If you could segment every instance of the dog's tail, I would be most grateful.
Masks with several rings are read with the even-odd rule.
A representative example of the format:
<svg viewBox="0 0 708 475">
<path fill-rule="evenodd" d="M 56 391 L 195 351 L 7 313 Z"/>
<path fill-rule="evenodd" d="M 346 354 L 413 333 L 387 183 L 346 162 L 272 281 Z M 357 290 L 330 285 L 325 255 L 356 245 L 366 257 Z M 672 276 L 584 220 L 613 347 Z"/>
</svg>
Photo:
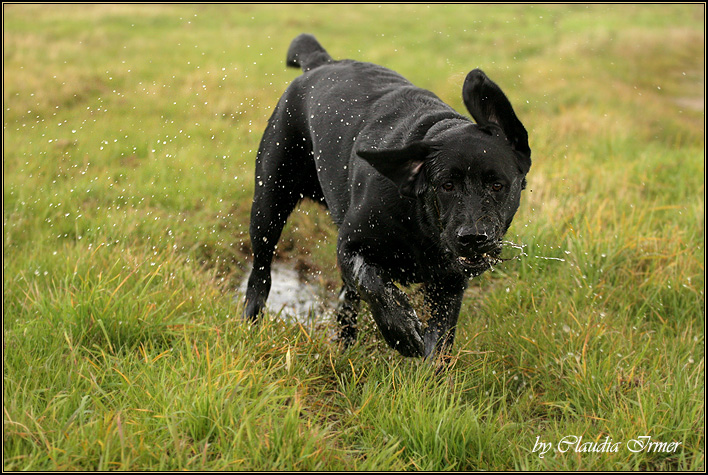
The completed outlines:
<svg viewBox="0 0 708 475">
<path fill-rule="evenodd" d="M 307 34 L 301 34 L 292 41 L 288 50 L 286 64 L 291 67 L 301 67 L 304 73 L 305 72 L 325 64 L 333 62 L 332 58 L 316 39 L 313 35 Z"/>
</svg>

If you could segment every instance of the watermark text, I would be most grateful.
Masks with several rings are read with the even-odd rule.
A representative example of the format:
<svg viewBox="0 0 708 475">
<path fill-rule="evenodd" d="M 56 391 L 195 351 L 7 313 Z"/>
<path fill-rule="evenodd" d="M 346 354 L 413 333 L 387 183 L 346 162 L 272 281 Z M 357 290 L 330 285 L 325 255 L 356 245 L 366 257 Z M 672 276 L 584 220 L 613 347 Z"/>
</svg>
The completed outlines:
<svg viewBox="0 0 708 475">
<path fill-rule="evenodd" d="M 570 435 L 564 437 L 555 443 L 541 440 L 540 436 L 537 435 L 532 451 L 542 458 L 552 452 L 565 453 L 571 452 L 576 453 L 616 453 L 622 450 L 626 450 L 632 453 L 648 452 L 674 453 L 680 446 L 682 442 L 667 442 L 655 440 L 650 436 L 640 436 L 625 442 L 615 442 L 608 435 L 604 439 L 596 440 L 587 439 L 583 436 Z"/>
</svg>

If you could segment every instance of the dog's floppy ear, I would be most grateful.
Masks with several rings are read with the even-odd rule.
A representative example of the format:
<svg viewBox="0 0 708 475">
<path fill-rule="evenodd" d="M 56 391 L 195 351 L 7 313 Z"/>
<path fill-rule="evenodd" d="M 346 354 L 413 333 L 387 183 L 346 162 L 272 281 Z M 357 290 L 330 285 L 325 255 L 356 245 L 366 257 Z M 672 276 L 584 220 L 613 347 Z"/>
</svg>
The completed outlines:
<svg viewBox="0 0 708 475">
<path fill-rule="evenodd" d="M 527 173 L 531 165 L 530 150 L 527 131 L 516 115 L 509 101 L 500 88 L 479 69 L 474 69 L 467 75 L 463 87 L 463 100 L 468 110 L 478 125 L 480 129 L 489 132 L 493 126 L 499 127 L 503 132 L 513 148 L 519 155 L 519 164 L 523 173 Z"/>
<path fill-rule="evenodd" d="M 392 181 L 398 188 L 400 194 L 405 197 L 414 198 L 424 193 L 427 185 L 423 166 L 431 151 L 431 146 L 421 141 L 417 141 L 398 149 L 370 150 L 357 150 L 357 155 L 365 160 L 370 164 L 380 173 Z"/>
</svg>

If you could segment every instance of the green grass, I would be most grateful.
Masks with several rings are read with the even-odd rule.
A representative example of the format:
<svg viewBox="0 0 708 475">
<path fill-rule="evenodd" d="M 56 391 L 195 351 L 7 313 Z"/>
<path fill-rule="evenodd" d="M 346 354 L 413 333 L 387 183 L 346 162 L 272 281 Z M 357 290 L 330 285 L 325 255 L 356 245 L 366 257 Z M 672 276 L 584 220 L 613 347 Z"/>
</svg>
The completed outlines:
<svg viewBox="0 0 708 475">
<path fill-rule="evenodd" d="M 5 470 L 705 470 L 705 262 L 704 5 L 277 5 L 4 5 L 3 172 L 3 464 Z M 507 238 L 525 247 L 520 256 L 472 282 L 463 308 L 450 368 L 438 374 L 426 363 L 401 357 L 381 342 L 367 312 L 358 344 L 344 352 L 331 343 L 329 324 L 305 325 L 272 317 L 256 328 L 241 321 L 242 301 L 234 296 L 249 261 L 248 227 L 255 151 L 272 108 L 296 71 L 284 68 L 289 41 L 303 31 L 314 33 L 334 57 L 371 60 L 396 70 L 464 113 L 460 86 L 468 70 L 479 66 L 506 91 L 529 132 L 534 161 L 520 210 Z M 335 256 L 336 230 L 320 208 L 306 203 L 290 218 L 277 257 L 307 269 L 334 291 L 338 284 Z M 532 452 L 537 440 L 556 444 L 568 436 L 582 436 L 584 441 L 621 443 L 617 453 Z M 681 444 L 675 452 L 630 452 L 626 444 L 639 437 Z"/>
</svg>

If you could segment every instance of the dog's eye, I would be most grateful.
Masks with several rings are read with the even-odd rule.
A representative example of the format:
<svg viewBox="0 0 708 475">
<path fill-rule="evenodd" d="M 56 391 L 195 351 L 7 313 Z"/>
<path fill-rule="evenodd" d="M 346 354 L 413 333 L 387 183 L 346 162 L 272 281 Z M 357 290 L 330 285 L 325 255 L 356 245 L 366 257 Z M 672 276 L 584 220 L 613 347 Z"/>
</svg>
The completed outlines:
<svg viewBox="0 0 708 475">
<path fill-rule="evenodd" d="M 504 185 L 500 183 L 497 182 L 492 184 L 491 189 L 496 192 L 497 192 L 501 191 L 504 187 Z"/>
<path fill-rule="evenodd" d="M 442 188 L 446 191 L 453 191 L 455 188 L 455 186 L 453 182 L 449 181 L 450 182 L 445 182 L 442 186 Z"/>
</svg>

